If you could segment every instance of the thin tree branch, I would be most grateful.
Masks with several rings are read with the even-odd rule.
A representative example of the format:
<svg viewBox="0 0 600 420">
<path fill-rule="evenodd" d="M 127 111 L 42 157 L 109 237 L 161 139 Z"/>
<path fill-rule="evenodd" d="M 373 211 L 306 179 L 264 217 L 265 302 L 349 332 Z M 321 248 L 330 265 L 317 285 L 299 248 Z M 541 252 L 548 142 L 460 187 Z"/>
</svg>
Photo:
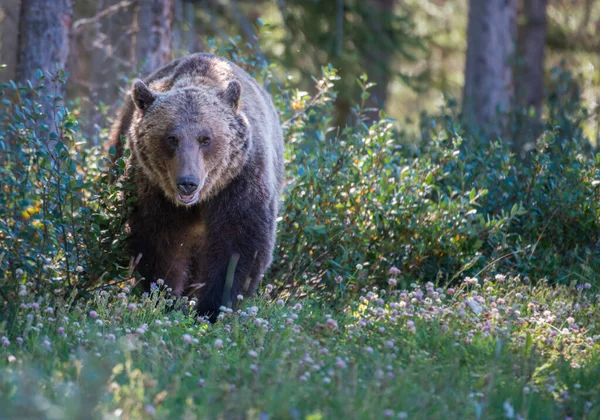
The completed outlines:
<svg viewBox="0 0 600 420">
<path fill-rule="evenodd" d="M 104 18 L 112 15 L 123 9 L 134 5 L 134 1 L 124 0 L 103 10 L 93 17 L 80 19 L 74 22 L 72 29 L 74 33 L 78 32 L 82 26 L 91 24 L 95 23 Z"/>
</svg>

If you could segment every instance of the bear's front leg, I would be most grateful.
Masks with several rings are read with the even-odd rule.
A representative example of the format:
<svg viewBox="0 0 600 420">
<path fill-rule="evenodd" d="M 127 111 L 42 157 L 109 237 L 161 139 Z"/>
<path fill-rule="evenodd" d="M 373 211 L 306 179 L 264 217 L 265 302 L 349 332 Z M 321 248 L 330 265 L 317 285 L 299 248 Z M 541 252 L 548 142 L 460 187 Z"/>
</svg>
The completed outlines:
<svg viewBox="0 0 600 420">
<path fill-rule="evenodd" d="M 130 222 L 131 233 L 129 238 L 130 252 L 134 259 L 138 261 L 136 268 L 144 279 L 143 284 L 146 291 L 150 291 L 150 285 L 160 279 L 164 280 L 166 285 L 172 289 L 172 293 L 178 296 L 183 295 L 188 276 L 189 266 L 188 250 L 179 237 L 177 230 L 172 230 L 172 223 L 166 223 L 165 226 L 160 226 L 156 223 L 152 223 L 154 220 L 148 218 L 138 212 L 134 212 L 131 217 Z"/>
<path fill-rule="evenodd" d="M 188 285 L 189 289 L 188 293 L 198 299 L 197 308 L 199 315 L 208 316 L 211 321 L 215 320 L 221 306 L 236 308 L 238 295 L 251 296 L 255 291 L 263 275 L 271 260 L 275 236 L 275 205 L 262 203 L 255 206 L 249 206 L 243 209 L 235 208 L 213 214 L 205 246 L 196 254 L 197 264 L 194 270 L 193 281 Z"/>
</svg>

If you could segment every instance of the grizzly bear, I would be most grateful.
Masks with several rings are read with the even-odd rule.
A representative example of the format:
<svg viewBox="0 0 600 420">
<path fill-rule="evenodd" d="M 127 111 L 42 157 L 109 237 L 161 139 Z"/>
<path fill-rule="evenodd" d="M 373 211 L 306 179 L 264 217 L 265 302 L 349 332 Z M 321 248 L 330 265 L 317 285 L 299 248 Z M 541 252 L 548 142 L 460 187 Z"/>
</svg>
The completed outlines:
<svg viewBox="0 0 600 420">
<path fill-rule="evenodd" d="M 196 307 L 199 314 L 215 320 L 221 306 L 235 307 L 239 295 L 248 296 L 253 294 L 271 261 L 275 239 L 278 206 L 284 177 L 282 132 L 278 116 L 270 96 L 249 74 L 231 62 L 211 54 L 197 53 L 171 62 L 143 80 L 136 80 L 111 131 L 111 143 L 116 147 L 117 157 L 123 154 L 123 138 L 131 152 L 128 161 L 126 175 L 135 185 L 137 199 L 129 219 L 129 243 L 133 257 L 140 258 L 137 268 L 147 286 L 161 278 L 179 296 L 197 297 Z"/>
</svg>

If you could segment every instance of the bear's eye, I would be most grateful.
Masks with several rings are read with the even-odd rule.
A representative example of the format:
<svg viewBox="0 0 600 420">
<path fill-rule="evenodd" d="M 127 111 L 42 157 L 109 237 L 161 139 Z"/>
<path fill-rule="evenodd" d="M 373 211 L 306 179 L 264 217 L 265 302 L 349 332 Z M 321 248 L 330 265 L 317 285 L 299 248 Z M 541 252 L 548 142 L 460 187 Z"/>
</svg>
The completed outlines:
<svg viewBox="0 0 600 420">
<path fill-rule="evenodd" d="M 202 135 L 198 137 L 198 141 L 201 146 L 206 146 L 210 144 L 211 140 L 210 136 L 206 135 Z"/>
<path fill-rule="evenodd" d="M 178 145 L 178 140 L 177 138 L 173 136 L 170 136 L 166 138 L 166 143 L 170 146 L 174 148 L 176 148 Z"/>
</svg>

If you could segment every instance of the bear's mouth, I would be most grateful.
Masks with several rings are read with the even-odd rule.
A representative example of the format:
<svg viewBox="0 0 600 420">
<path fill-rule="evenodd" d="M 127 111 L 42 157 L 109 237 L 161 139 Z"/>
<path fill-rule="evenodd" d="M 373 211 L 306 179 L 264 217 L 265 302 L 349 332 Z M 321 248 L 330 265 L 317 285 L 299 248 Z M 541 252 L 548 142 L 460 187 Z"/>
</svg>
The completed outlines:
<svg viewBox="0 0 600 420">
<path fill-rule="evenodd" d="M 198 200 L 199 190 L 197 190 L 197 191 L 190 195 L 186 195 L 179 193 L 177 195 L 177 200 L 183 204 L 184 204 L 188 205 L 193 204 Z"/>
</svg>

